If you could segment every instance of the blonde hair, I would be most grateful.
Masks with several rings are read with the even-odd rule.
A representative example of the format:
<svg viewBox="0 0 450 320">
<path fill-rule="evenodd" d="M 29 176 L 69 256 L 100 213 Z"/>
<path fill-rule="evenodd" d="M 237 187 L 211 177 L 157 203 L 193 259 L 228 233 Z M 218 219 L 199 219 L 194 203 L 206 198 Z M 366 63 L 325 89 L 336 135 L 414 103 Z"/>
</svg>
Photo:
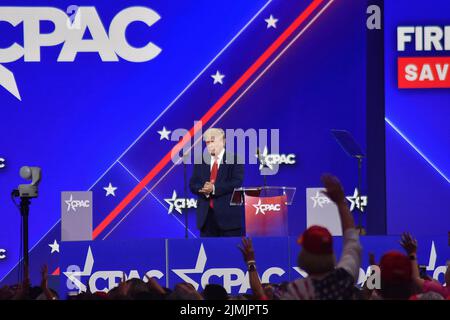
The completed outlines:
<svg viewBox="0 0 450 320">
<path fill-rule="evenodd" d="M 210 140 L 211 137 L 223 137 L 221 138 L 225 139 L 225 133 L 223 129 L 219 128 L 209 128 L 203 135 L 204 142 Z"/>
</svg>

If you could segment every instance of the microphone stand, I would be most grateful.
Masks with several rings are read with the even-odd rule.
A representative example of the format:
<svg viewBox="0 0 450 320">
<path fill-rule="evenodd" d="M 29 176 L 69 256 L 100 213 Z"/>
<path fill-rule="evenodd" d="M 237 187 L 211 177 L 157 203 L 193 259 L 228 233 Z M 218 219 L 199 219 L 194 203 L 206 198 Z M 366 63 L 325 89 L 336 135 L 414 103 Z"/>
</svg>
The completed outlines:
<svg viewBox="0 0 450 320">
<path fill-rule="evenodd" d="M 31 203 L 29 199 L 30 198 L 21 197 L 20 208 L 20 210 L 23 222 L 23 240 L 22 238 L 23 244 L 24 267 L 24 279 L 29 279 L 29 254 L 28 249 L 29 245 L 28 236 L 29 229 L 28 224 L 29 210 L 29 206 Z"/>
<path fill-rule="evenodd" d="M 362 218 L 363 212 L 361 208 L 361 198 L 362 190 L 361 192 L 362 184 L 362 165 L 363 157 L 362 155 L 358 155 L 354 158 L 357 158 L 358 164 L 358 198 L 354 200 L 359 202 L 356 203 L 359 203 L 359 208 L 357 208 L 358 212 L 358 224 L 357 228 L 359 232 L 360 235 L 366 235 L 366 231 L 363 226 L 362 223 Z"/>
<path fill-rule="evenodd" d="M 184 154 L 183 155 L 183 166 L 184 184 L 184 196 L 186 202 L 188 198 L 187 173 L 186 158 L 186 156 L 188 155 Z M 185 218 L 185 238 L 188 239 L 188 212 L 186 207 L 184 212 Z"/>
<path fill-rule="evenodd" d="M 29 207 L 31 203 L 30 199 L 27 197 L 20 197 L 20 211 L 22 222 L 22 239 L 21 239 L 23 247 L 23 271 L 24 279 L 29 279 L 29 250 L 28 252 L 29 244 Z M 12 191 L 12 196 L 15 197 L 21 196 L 18 189 Z"/>
<path fill-rule="evenodd" d="M 267 180 L 266 175 L 261 172 L 265 165 L 265 163 L 261 158 L 260 151 L 258 147 L 257 150 L 257 157 L 259 161 L 263 166 L 260 170 L 259 168 L 260 174 L 264 175 L 263 176 L 263 180 L 264 192 L 265 196 L 267 196 Z"/>
</svg>

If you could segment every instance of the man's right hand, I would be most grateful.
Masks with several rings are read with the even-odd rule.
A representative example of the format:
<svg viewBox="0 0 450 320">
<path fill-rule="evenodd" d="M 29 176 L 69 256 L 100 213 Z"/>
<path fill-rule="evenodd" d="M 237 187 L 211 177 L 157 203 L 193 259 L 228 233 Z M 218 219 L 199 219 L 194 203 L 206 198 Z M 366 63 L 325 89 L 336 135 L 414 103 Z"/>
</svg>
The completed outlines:
<svg viewBox="0 0 450 320">
<path fill-rule="evenodd" d="M 208 181 L 204 184 L 203 188 L 199 190 L 199 192 L 204 194 L 207 195 L 211 194 L 213 190 L 213 184 L 211 182 Z"/>
<path fill-rule="evenodd" d="M 404 234 L 403 232 L 401 239 L 400 244 L 404 249 L 408 255 L 415 254 L 416 254 L 417 250 L 417 240 L 412 237 L 411 234 L 405 232 Z"/>
<path fill-rule="evenodd" d="M 344 203 L 345 203 L 345 196 L 343 188 L 338 178 L 329 174 L 326 174 L 322 175 L 321 179 L 327 191 L 323 191 L 321 192 L 325 195 L 337 205 Z"/>
<path fill-rule="evenodd" d="M 255 261 L 255 254 L 251 238 L 247 238 L 243 237 L 242 240 L 241 245 L 238 245 L 238 247 L 241 252 L 246 263 L 247 263 L 250 261 Z"/>
<path fill-rule="evenodd" d="M 332 175 L 328 174 L 324 174 L 321 178 L 326 190 L 321 192 L 326 196 L 335 203 L 338 209 L 339 214 L 341 222 L 343 234 L 346 230 L 355 228 L 353 217 L 348 207 L 344 191 L 342 186 L 338 178 Z"/>
</svg>

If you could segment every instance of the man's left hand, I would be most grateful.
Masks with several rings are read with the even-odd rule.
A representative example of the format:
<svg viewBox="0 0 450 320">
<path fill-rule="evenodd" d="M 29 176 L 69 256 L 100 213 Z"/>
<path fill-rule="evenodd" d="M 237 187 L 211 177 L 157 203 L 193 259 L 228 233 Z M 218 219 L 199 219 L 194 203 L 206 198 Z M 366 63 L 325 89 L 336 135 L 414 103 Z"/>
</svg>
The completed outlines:
<svg viewBox="0 0 450 320">
<path fill-rule="evenodd" d="M 213 192 L 213 184 L 211 182 L 207 181 L 204 185 L 202 189 L 199 190 L 200 193 L 209 194 Z"/>
</svg>

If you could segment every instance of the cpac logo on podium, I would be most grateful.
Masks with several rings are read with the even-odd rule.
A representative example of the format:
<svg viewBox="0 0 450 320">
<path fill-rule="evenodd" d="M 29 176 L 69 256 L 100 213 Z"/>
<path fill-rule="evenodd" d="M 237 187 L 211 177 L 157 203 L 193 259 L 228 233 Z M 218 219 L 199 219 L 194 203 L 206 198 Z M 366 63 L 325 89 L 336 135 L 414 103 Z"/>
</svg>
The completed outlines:
<svg viewBox="0 0 450 320">
<path fill-rule="evenodd" d="M 2 260 L 6 259 L 6 249 L 1 249 L 0 247 L 0 260 Z"/>
<path fill-rule="evenodd" d="M 260 213 L 264 215 L 265 215 L 266 211 L 274 212 L 278 212 L 281 211 L 281 207 L 280 204 L 276 204 L 268 203 L 267 204 L 261 203 L 261 199 L 259 199 L 257 204 L 253 204 L 252 206 L 256 209 L 255 215 L 257 215 Z"/>
<path fill-rule="evenodd" d="M 8 22 L 13 28 L 23 27 L 23 46 L 18 43 L 19 39 L 15 42 L 11 43 L 9 47 L 0 49 L 0 63 L 8 63 L 16 61 L 23 57 L 25 62 L 41 62 L 41 48 L 63 45 L 56 61 L 61 62 L 71 62 L 75 61 L 77 54 L 81 52 L 98 53 L 102 62 L 118 62 L 120 58 L 132 62 L 145 62 L 154 59 L 161 53 L 162 49 L 150 41 L 143 47 L 134 47 L 129 44 L 126 36 L 127 28 L 131 23 L 139 21 L 150 27 L 161 19 L 158 13 L 147 7 L 130 7 L 121 11 L 113 18 L 107 31 L 95 7 L 78 7 L 72 6 L 68 8 L 75 11 L 75 15 L 70 17 L 63 11 L 57 8 L 49 7 L 0 7 L 0 22 Z M 18 99 L 22 100 L 13 73 L 4 66 L 0 64 L 0 84 Z M 54 30 L 49 33 L 41 33 L 40 25 L 42 21 L 50 21 L 54 26 Z M 87 30 L 91 33 L 92 39 L 84 39 Z"/>
</svg>

